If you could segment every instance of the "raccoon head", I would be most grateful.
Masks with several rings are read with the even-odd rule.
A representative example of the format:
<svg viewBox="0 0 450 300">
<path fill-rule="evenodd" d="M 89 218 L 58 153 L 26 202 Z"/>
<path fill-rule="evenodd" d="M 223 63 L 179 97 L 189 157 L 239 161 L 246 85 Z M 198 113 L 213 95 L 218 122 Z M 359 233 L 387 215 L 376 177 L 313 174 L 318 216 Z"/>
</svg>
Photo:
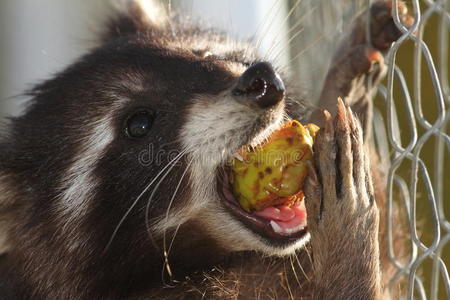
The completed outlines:
<svg viewBox="0 0 450 300">
<path fill-rule="evenodd" d="M 218 184 L 224 164 L 244 145 L 257 145 L 287 118 L 286 106 L 288 99 L 297 97 L 270 63 L 259 59 L 249 45 L 232 42 L 223 34 L 169 21 L 155 21 L 134 3 L 130 12 L 112 20 L 100 46 L 54 78 L 34 88 L 30 93 L 32 99 L 25 113 L 13 120 L 8 136 L 2 143 L 1 173 L 3 182 L 13 190 L 22 207 L 15 217 L 13 244 L 16 248 L 27 249 L 34 255 L 40 251 L 49 257 L 68 254 L 94 261 L 101 256 L 122 260 L 121 265 L 145 260 L 145 254 L 169 248 L 177 231 L 174 247 L 179 243 L 189 251 L 214 245 L 224 251 L 258 250 L 268 254 L 282 255 L 291 253 L 306 241 L 306 228 L 296 228 L 291 234 L 278 234 L 266 219 L 242 211 L 223 193 L 228 187 Z M 298 101 L 295 106 L 303 110 Z"/>
</svg>

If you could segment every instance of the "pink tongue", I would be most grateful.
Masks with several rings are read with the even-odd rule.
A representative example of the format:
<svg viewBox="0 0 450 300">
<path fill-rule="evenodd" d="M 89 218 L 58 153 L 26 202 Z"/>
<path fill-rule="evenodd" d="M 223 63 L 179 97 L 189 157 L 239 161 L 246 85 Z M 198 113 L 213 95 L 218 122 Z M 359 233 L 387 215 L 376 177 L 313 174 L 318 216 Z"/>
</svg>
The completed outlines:
<svg viewBox="0 0 450 300">
<path fill-rule="evenodd" d="M 290 206 L 284 205 L 275 206 L 266 208 L 260 211 L 253 212 L 256 215 L 270 220 L 291 223 L 295 223 L 300 222 L 306 219 L 306 210 L 304 205 L 304 201 L 299 202 L 301 203 L 296 203 Z"/>
<path fill-rule="evenodd" d="M 273 230 L 277 233 L 283 235 L 289 235 L 300 231 L 304 229 L 307 224 L 307 214 L 305 206 L 304 201 L 299 202 L 290 206 L 284 205 L 273 207 L 269 207 L 265 209 L 260 211 L 254 212 L 254 214 L 263 218 L 270 220 L 270 224 Z"/>
</svg>

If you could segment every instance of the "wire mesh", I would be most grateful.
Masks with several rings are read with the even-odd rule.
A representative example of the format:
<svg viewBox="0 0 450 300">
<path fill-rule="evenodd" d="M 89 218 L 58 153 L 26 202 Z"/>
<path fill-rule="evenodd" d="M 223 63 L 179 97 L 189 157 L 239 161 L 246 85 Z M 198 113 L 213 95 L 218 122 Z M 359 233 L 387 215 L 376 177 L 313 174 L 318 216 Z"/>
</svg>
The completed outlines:
<svg viewBox="0 0 450 300">
<path fill-rule="evenodd" d="M 409 299 L 450 299 L 450 281 L 447 268 L 450 264 L 450 154 L 449 121 L 450 117 L 449 60 L 448 55 L 450 23 L 450 0 L 416 0 L 404 1 L 415 21 L 412 27 L 406 28 L 400 23 L 397 0 L 392 0 L 392 15 L 396 25 L 403 34 L 392 46 L 385 59 L 388 67 L 386 79 L 380 87 L 375 102 L 373 139 L 380 157 L 380 170 L 386 170 L 386 196 L 387 200 L 384 221 L 387 232 L 384 242 L 389 262 L 394 271 L 387 285 L 394 298 L 404 294 Z M 307 29 L 301 38 L 293 41 L 291 48 L 294 54 L 311 44 L 320 35 L 325 37 L 305 55 L 294 61 L 294 69 L 298 78 L 302 78 L 313 91 L 309 96 L 316 97 L 315 91 L 320 91 L 326 71 L 329 67 L 327 59 L 336 49 L 336 37 L 344 36 L 353 20 L 377 0 L 346 0 L 332 1 L 302 0 L 296 15 L 291 23 L 295 24 L 302 18 Z M 290 0 L 290 8 L 297 4 L 298 0 Z M 400 242 L 404 247 L 398 247 Z"/>
<path fill-rule="evenodd" d="M 450 280 L 447 268 L 450 264 L 450 249 L 444 250 L 450 239 L 449 204 L 449 195 L 450 139 L 448 131 L 448 123 L 450 119 L 450 92 L 448 79 L 449 65 L 448 57 L 450 16 L 449 9 L 450 1 L 412 0 L 409 4 L 409 9 L 415 20 L 413 27 L 405 28 L 400 22 L 396 5 L 393 5 L 392 14 L 396 25 L 403 33 L 400 39 L 392 45 L 386 60 L 388 67 L 386 86 L 380 86 L 379 93 L 383 108 L 375 112 L 374 123 L 374 134 L 380 156 L 384 158 L 389 166 L 387 186 L 387 236 L 388 256 L 396 271 L 389 283 L 390 290 L 398 288 L 402 279 L 406 279 L 406 294 L 408 299 L 437 299 L 450 298 Z M 393 212 L 396 206 L 403 206 L 410 247 L 406 256 L 396 253 L 394 231 L 399 222 L 393 218 L 398 215 Z M 402 46 L 413 51 L 412 61 L 407 67 L 397 62 L 401 60 Z M 432 31 L 426 29 L 430 26 L 434 27 Z M 436 37 L 428 39 L 430 34 Z M 428 90 L 423 88 L 429 84 Z M 412 66 L 412 71 L 407 70 Z"/>
</svg>

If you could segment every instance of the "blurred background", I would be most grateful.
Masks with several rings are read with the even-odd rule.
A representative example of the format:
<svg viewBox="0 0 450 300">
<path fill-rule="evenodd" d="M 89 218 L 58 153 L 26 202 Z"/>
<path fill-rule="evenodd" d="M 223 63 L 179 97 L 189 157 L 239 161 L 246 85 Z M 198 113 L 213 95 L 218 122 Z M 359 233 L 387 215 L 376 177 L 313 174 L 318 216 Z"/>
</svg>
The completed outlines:
<svg viewBox="0 0 450 300">
<path fill-rule="evenodd" d="M 195 21 L 227 31 L 237 39 L 250 40 L 259 48 L 262 55 L 274 61 L 279 68 L 297 72 L 304 86 L 316 97 L 333 51 L 340 37 L 351 22 L 353 16 L 367 5 L 366 0 L 315 1 L 281 0 L 233 0 L 219 1 L 197 0 L 160 0 L 170 10 Z M 20 95 L 26 90 L 64 68 L 78 57 L 96 45 L 96 36 L 101 31 L 103 22 L 124 0 L 81 0 L 77 1 L 61 0 L 0 0 L 0 37 L 1 41 L 0 66 L 0 79 L 1 115 L 20 113 L 24 98 Z M 308 23 L 308 30 L 303 30 Z"/>
<path fill-rule="evenodd" d="M 385 163 L 391 165 L 387 184 L 393 183 L 388 196 L 407 212 L 407 231 L 410 238 L 415 237 L 417 228 L 417 239 L 408 242 L 410 253 L 407 260 L 398 265 L 399 277 L 414 278 L 416 273 L 422 279 L 414 281 L 414 297 L 420 298 L 443 299 L 449 297 L 448 274 L 443 266 L 450 265 L 450 222 L 450 149 L 448 121 L 450 117 L 450 95 L 448 83 L 449 61 L 448 57 L 450 17 L 450 0 L 409 0 L 408 5 L 416 18 L 420 13 L 421 23 L 417 25 L 419 41 L 407 37 L 390 52 L 389 59 L 392 81 L 385 80 L 376 99 L 375 140 Z M 333 53 L 346 33 L 355 16 L 364 11 L 371 1 L 367 0 L 231 0 L 221 1 L 199 0 L 161 0 L 167 9 L 202 23 L 228 31 L 235 38 L 250 41 L 258 48 L 262 56 L 274 62 L 279 69 L 292 73 L 313 103 L 317 97 Z M 68 66 L 78 57 L 96 45 L 96 34 L 101 31 L 101 24 L 111 14 L 118 1 L 90 0 L 0 0 L 0 120 L 3 125 L 6 115 L 16 115 L 21 112 L 27 99 L 23 92 Z M 393 288 L 408 289 L 407 285 L 394 281 Z M 422 164 L 426 172 L 417 172 L 415 163 Z M 442 253 L 443 260 L 441 266 L 435 253 Z M 393 262 L 397 260 L 396 253 L 391 253 Z M 398 225 L 394 221 L 389 227 Z"/>
</svg>

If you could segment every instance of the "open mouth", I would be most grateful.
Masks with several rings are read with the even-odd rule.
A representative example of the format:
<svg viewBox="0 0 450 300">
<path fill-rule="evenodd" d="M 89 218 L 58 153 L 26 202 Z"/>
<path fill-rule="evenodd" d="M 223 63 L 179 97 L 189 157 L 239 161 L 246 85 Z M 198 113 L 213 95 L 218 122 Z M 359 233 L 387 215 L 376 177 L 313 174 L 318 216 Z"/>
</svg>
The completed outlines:
<svg viewBox="0 0 450 300">
<path fill-rule="evenodd" d="M 218 174 L 218 190 L 223 203 L 238 220 L 254 232 L 271 241 L 282 244 L 294 242 L 304 236 L 307 231 L 307 216 L 302 189 L 301 189 L 307 173 L 307 162 L 312 159 L 312 146 L 314 137 L 319 128 L 312 124 L 303 125 L 296 121 L 289 121 L 271 133 L 262 144 L 255 146 L 246 146 L 235 154 L 231 164 L 220 168 Z"/>
<path fill-rule="evenodd" d="M 222 202 L 238 220 L 255 233 L 275 243 L 285 244 L 294 242 L 303 237 L 307 232 L 307 215 L 305 206 L 303 200 L 290 204 L 285 204 L 270 206 L 258 211 L 249 212 L 243 209 L 239 204 L 232 192 L 229 180 L 229 168 L 224 168 L 220 170 L 218 178 L 218 187 Z"/>
</svg>

